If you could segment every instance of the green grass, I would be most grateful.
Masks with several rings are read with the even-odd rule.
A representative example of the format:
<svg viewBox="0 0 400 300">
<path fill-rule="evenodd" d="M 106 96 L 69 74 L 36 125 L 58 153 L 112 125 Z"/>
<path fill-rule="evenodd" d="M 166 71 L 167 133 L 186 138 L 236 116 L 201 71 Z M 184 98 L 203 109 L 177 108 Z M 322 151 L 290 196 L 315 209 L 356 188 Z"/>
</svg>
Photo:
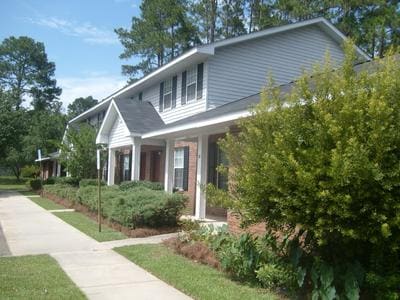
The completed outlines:
<svg viewBox="0 0 400 300">
<path fill-rule="evenodd" d="M 33 202 L 47 210 L 54 210 L 61 209 L 65 209 L 65 207 L 54 202 L 46 198 L 40 197 L 30 197 L 27 195 L 28 198 Z"/>
<path fill-rule="evenodd" d="M 0 299 L 87 299 L 84 295 L 63 271 L 55 260 L 51 257 L 47 255 L 38 255 L 34 256 L 4 257 L 0 258 Z"/>
<path fill-rule="evenodd" d="M 225 299 L 229 300 L 240 299 L 275 299 L 280 298 L 275 295 L 265 290 L 255 288 L 237 283 L 229 279 L 222 272 L 210 267 L 196 263 L 182 256 L 178 255 L 163 245 L 136 245 L 117 248 L 113 249 L 150 272 L 162 280 L 172 285 L 186 294 L 196 299 L 206 300 L 207 299 Z"/>
<path fill-rule="evenodd" d="M 14 176 L 0 176 L 0 190 L 10 190 L 27 191 L 28 189 L 26 185 L 26 180 L 22 178 L 21 178 L 19 182 Z"/>
<path fill-rule="evenodd" d="M 102 231 L 98 233 L 98 225 L 95 221 L 84 215 L 78 212 L 54 212 L 54 216 L 55 215 L 60 218 L 64 221 L 91 237 L 100 242 L 113 240 L 126 239 L 127 237 L 122 233 L 118 231 L 115 231 L 107 226 L 103 224 L 102 227 Z"/>
</svg>

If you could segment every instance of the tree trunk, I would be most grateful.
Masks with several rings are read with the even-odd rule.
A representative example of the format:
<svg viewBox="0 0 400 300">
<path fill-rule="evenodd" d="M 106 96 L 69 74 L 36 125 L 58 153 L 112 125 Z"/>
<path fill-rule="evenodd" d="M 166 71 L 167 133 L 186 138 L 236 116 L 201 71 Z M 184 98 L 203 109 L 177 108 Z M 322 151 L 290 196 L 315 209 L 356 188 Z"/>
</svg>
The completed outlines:
<svg viewBox="0 0 400 300">
<path fill-rule="evenodd" d="M 210 17 L 211 21 L 210 24 L 210 41 L 211 43 L 215 41 L 215 28 L 216 24 L 217 8 L 218 5 L 217 1 L 219 0 L 211 0 L 211 12 Z"/>
</svg>

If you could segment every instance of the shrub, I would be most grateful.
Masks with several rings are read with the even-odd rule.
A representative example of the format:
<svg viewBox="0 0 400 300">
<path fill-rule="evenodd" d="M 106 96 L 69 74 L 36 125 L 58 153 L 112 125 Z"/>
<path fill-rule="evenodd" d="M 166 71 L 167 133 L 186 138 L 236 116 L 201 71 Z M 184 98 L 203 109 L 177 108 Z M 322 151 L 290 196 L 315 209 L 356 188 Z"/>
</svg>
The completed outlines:
<svg viewBox="0 0 400 300">
<path fill-rule="evenodd" d="M 80 178 L 70 177 L 55 177 L 55 183 L 57 184 L 64 185 L 68 185 L 76 187 L 80 186 L 79 185 Z"/>
<path fill-rule="evenodd" d="M 38 166 L 36 165 L 30 165 L 23 167 L 21 170 L 21 176 L 27 178 L 37 178 L 40 174 L 40 170 Z"/>
<path fill-rule="evenodd" d="M 133 188 L 143 187 L 146 188 L 153 190 L 162 190 L 164 189 L 162 184 L 158 182 L 142 181 L 125 181 L 127 182 L 122 182 L 119 187 L 121 189 L 120 190 L 124 191 L 129 190 Z"/>
<path fill-rule="evenodd" d="M 123 191 L 115 187 L 104 187 L 102 190 L 102 212 L 103 216 L 122 225 L 133 228 L 144 226 L 154 227 L 169 226 L 175 226 L 182 210 L 185 206 L 187 199 L 185 196 L 177 194 L 170 194 L 163 191 L 156 190 L 140 187 L 133 188 Z M 90 186 L 81 187 L 78 192 L 78 201 L 93 211 L 97 210 L 97 187 L 88 185 Z"/>
<path fill-rule="evenodd" d="M 296 286 L 296 277 L 294 272 L 278 264 L 272 263 L 268 263 L 262 265 L 256 272 L 257 278 L 264 287 L 271 289 L 275 289 L 280 288 L 285 289 L 289 289 L 292 287 Z"/>
<path fill-rule="evenodd" d="M 79 187 L 82 188 L 80 187 L 93 186 L 98 186 L 98 179 L 81 179 L 79 182 Z M 105 184 L 105 183 L 102 179 L 100 182 L 103 187 Z"/>
<path fill-rule="evenodd" d="M 57 184 L 49 185 L 44 185 L 43 190 L 44 188 L 44 191 L 57 196 L 61 198 L 65 199 L 73 203 L 77 202 L 77 194 L 78 188 L 75 187 L 70 185 L 65 184 L 61 184 L 55 183 Z"/>
<path fill-rule="evenodd" d="M 45 180 L 44 180 L 43 184 L 47 185 L 50 184 L 55 184 L 56 180 L 55 177 L 49 177 Z"/>
<path fill-rule="evenodd" d="M 30 188 L 35 191 L 40 190 L 42 188 L 42 184 L 41 179 L 32 179 L 28 181 L 29 185 Z"/>
</svg>

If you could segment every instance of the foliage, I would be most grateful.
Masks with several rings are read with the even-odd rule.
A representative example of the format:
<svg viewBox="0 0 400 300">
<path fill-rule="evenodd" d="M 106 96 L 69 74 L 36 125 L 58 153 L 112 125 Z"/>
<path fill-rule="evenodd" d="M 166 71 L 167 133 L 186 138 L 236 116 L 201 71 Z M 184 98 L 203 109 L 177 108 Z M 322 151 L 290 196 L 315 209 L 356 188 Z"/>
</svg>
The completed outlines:
<svg viewBox="0 0 400 300">
<path fill-rule="evenodd" d="M 56 178 L 58 177 L 49 177 L 43 181 L 43 184 L 55 184 L 56 182 Z"/>
<path fill-rule="evenodd" d="M 43 188 L 44 191 L 57 196 L 61 198 L 71 202 L 72 203 L 77 203 L 77 194 L 78 188 L 70 185 L 60 184 L 55 183 L 57 184 L 48 185 L 44 185 Z"/>
<path fill-rule="evenodd" d="M 82 188 L 80 187 L 93 186 L 98 186 L 98 179 L 81 179 L 79 182 L 79 187 Z M 100 183 L 103 187 L 105 184 L 105 183 L 102 179 L 100 182 Z"/>
<path fill-rule="evenodd" d="M 92 96 L 87 96 L 89 97 L 82 97 L 76 98 L 73 102 L 68 105 L 67 113 L 68 115 L 68 119 L 72 119 L 77 116 L 94 106 L 98 103 L 98 100 L 93 98 Z"/>
<path fill-rule="evenodd" d="M 30 179 L 28 182 L 29 186 L 33 191 L 37 191 L 41 189 L 42 187 L 42 183 L 41 179 Z"/>
<path fill-rule="evenodd" d="M 123 182 L 119 185 L 119 189 L 122 191 L 126 191 L 134 188 L 141 187 L 142 187 L 154 190 L 163 190 L 164 188 L 162 184 L 158 182 L 144 181 L 140 180 L 136 180 L 134 181 L 127 181 Z"/>
<path fill-rule="evenodd" d="M 80 178 L 96 178 L 97 174 L 96 159 L 97 159 L 96 152 L 98 147 L 96 144 L 96 130 L 88 124 L 83 123 L 76 127 L 69 127 L 67 130 L 65 139 L 61 145 L 61 151 L 60 160 L 66 167 L 68 171 L 73 177 Z"/>
<path fill-rule="evenodd" d="M 151 190 L 143 187 L 133 188 L 126 191 L 121 191 L 117 188 L 113 187 L 104 187 L 102 190 L 102 197 L 103 201 L 102 210 L 102 215 L 107 218 L 128 227 L 134 228 L 146 226 L 153 227 L 172 226 L 176 225 L 181 212 L 184 208 L 187 200 L 185 196 L 178 194 L 171 194 L 161 191 Z M 93 186 L 88 186 L 79 188 L 78 195 L 78 202 L 86 206 L 94 212 L 97 208 L 97 188 Z"/>
<path fill-rule="evenodd" d="M 36 165 L 27 165 L 21 169 L 21 176 L 27 178 L 35 178 L 39 176 L 40 172 L 40 170 L 38 166 Z"/>
<path fill-rule="evenodd" d="M 124 52 L 119 57 L 123 59 L 128 59 L 134 56 L 140 56 L 142 60 L 136 66 L 126 65 L 121 66 L 123 73 L 129 76 L 131 80 L 136 80 L 138 76 L 145 75 L 168 62 L 193 45 L 193 41 L 196 40 L 196 33 L 192 24 L 186 14 L 185 2 L 181 0 L 143 0 L 140 6 L 140 16 L 132 18 L 132 22 L 130 30 L 120 28 L 115 30 L 124 48 Z"/>
<path fill-rule="evenodd" d="M 250 222 L 267 221 L 270 227 L 279 230 L 293 230 L 298 226 L 307 233 L 307 246 L 328 265 L 339 265 L 358 260 L 364 269 L 378 276 L 397 276 L 400 268 L 399 250 L 400 236 L 400 224 L 398 220 L 400 209 L 398 202 L 400 174 L 399 166 L 400 124 L 400 61 L 391 56 L 376 62 L 370 70 L 357 73 L 353 70 L 354 58 L 351 45 L 347 45 L 345 64 L 334 72 L 328 61 L 324 67 L 317 68 L 312 76 L 305 74 L 288 95 L 282 95 L 278 89 L 265 90 L 261 103 L 255 109 L 252 117 L 240 122 L 241 132 L 236 136 L 230 134 L 222 144 L 235 171 L 232 175 L 231 205 L 241 210 L 243 218 Z M 371 291 L 382 290 L 367 280 L 367 288 Z M 393 291 L 400 292 L 396 286 Z"/>
<path fill-rule="evenodd" d="M 56 103 L 55 99 L 61 94 L 61 89 L 56 86 L 56 80 L 54 79 L 55 65 L 53 62 L 49 62 L 46 54 L 44 44 L 35 41 L 31 38 L 23 36 L 17 38 L 12 36 L 3 40 L 0 45 L 0 88 L 1 88 L 11 93 L 12 105 L 18 111 L 21 107 L 22 103 L 29 98 L 32 99 L 32 106 L 37 110 L 42 110 L 53 107 Z"/>
<path fill-rule="evenodd" d="M 56 184 L 63 185 L 69 185 L 74 187 L 78 187 L 79 185 L 80 179 L 75 177 L 55 177 L 54 179 Z"/>
</svg>

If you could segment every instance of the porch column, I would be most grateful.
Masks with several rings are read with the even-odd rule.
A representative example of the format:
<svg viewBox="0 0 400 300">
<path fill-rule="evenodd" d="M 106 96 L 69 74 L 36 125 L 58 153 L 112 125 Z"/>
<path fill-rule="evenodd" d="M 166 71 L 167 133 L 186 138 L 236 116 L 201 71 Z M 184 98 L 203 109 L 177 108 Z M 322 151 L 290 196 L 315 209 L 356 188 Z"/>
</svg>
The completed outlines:
<svg viewBox="0 0 400 300">
<path fill-rule="evenodd" d="M 114 177 L 115 159 L 115 150 L 112 150 L 110 147 L 108 150 L 108 168 L 107 173 L 108 171 L 107 178 L 107 184 L 109 185 L 113 185 L 114 183 Z"/>
<path fill-rule="evenodd" d="M 166 141 L 166 148 L 165 161 L 164 186 L 164 190 L 168 192 L 172 192 L 173 191 L 174 161 L 174 149 L 175 141 L 170 139 L 169 139 L 167 140 Z"/>
<path fill-rule="evenodd" d="M 55 176 L 60 177 L 61 175 L 61 165 L 59 161 L 57 161 L 57 175 Z"/>
<path fill-rule="evenodd" d="M 197 148 L 197 163 L 196 186 L 196 195 L 195 202 L 196 200 L 195 211 L 195 215 L 196 219 L 204 219 L 206 215 L 206 197 L 205 193 L 203 189 L 207 182 L 207 167 L 208 145 L 208 135 L 202 135 L 198 137 Z"/>
<path fill-rule="evenodd" d="M 140 163 L 141 145 L 141 139 L 137 137 L 133 138 L 132 152 L 132 156 L 131 175 L 131 180 L 139 180 L 140 178 L 140 167 L 141 161 Z"/>
</svg>

